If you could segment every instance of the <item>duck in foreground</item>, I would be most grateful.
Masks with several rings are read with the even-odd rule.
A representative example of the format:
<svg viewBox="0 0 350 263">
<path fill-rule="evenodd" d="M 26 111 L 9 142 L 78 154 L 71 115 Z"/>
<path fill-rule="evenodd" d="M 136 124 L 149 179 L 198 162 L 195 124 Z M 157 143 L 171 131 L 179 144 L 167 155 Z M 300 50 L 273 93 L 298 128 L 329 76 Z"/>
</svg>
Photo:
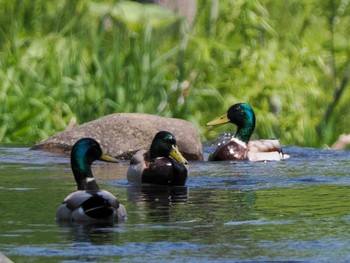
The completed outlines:
<svg viewBox="0 0 350 263">
<path fill-rule="evenodd" d="M 131 158 L 129 167 L 127 173 L 127 178 L 129 183 L 140 184 L 154 184 L 161 185 L 182 186 L 186 183 L 188 175 L 187 164 L 189 164 L 179 151 L 177 146 L 175 137 L 172 133 L 165 131 L 160 131 L 155 136 L 151 144 L 149 151 L 145 150 L 140 150 Z"/>
<path fill-rule="evenodd" d="M 277 139 L 267 140 L 254 140 L 250 141 L 250 138 L 255 128 L 255 115 L 253 109 L 248 104 L 242 103 L 237 103 L 230 107 L 225 115 L 210 122 L 206 125 L 211 126 L 230 122 L 238 126 L 235 134 L 227 134 L 218 144 L 216 149 L 209 157 L 209 161 L 238 160 L 263 161 L 276 160 L 280 160 L 288 158 L 288 155 L 283 154 L 279 141 Z"/>
<path fill-rule="evenodd" d="M 107 191 L 100 189 L 92 173 L 91 164 L 96 160 L 101 160 L 109 162 L 118 162 L 115 158 L 109 156 L 103 153 L 99 144 L 96 140 L 89 138 L 84 138 L 77 141 L 74 145 L 71 151 L 71 166 L 77 186 L 77 190 L 66 197 L 56 213 L 56 217 L 59 221 L 82 222 L 102 222 L 106 221 L 111 222 L 118 221 L 120 222 L 126 219 L 126 212 L 125 207 L 121 204 L 119 202 L 114 195 Z"/>
</svg>

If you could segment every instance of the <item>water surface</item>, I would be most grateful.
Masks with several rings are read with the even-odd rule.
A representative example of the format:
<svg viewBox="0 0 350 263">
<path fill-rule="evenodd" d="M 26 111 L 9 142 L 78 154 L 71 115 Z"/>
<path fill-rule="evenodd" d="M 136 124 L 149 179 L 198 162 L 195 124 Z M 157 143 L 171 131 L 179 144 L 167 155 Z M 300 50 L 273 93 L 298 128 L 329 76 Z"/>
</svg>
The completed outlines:
<svg viewBox="0 0 350 263">
<path fill-rule="evenodd" d="M 129 186 L 125 178 L 127 163 L 109 164 L 98 162 L 92 168 L 101 187 L 115 194 L 128 211 L 128 221 L 123 225 L 58 225 L 54 218 L 56 209 L 65 197 L 76 189 L 68 158 L 41 151 L 30 151 L 28 146 L 0 145 L 0 199 L 1 205 L 0 228 L 0 251 L 15 262 L 196 262 L 217 262 L 286 260 L 319 261 L 350 261 L 350 190 L 350 152 L 287 147 L 283 150 L 291 155 L 291 159 L 280 162 L 190 162 L 190 176 L 187 187 L 170 188 L 138 187 Z M 211 149 L 205 148 L 206 154 Z"/>
</svg>

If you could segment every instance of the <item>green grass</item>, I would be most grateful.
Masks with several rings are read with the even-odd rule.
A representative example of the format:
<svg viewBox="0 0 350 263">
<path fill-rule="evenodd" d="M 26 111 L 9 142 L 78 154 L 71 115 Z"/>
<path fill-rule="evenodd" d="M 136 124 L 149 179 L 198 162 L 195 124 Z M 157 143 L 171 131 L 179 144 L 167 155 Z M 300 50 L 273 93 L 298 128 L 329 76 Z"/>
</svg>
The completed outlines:
<svg viewBox="0 0 350 263">
<path fill-rule="evenodd" d="M 246 102 L 252 105 L 257 115 L 257 127 L 253 137 L 258 138 L 279 137 L 284 145 L 293 145 L 319 147 L 332 144 L 341 133 L 349 133 L 350 115 L 347 102 L 350 95 L 346 84 L 338 99 L 335 93 L 346 75 L 350 54 L 349 35 L 350 9 L 348 1 L 330 1 L 322 3 L 318 1 L 275 1 L 271 0 L 249 1 L 219 1 L 218 12 L 215 16 L 215 2 L 201 0 L 197 1 L 199 12 L 192 26 L 188 26 L 182 17 L 155 6 L 142 6 L 135 2 L 89 1 L 80 0 L 74 1 L 12 1 L 0 0 L 0 110 L 0 142 L 36 142 L 64 129 L 74 115 L 80 124 L 116 112 L 142 112 L 189 120 L 197 126 L 203 140 L 211 139 L 223 131 L 235 129 L 228 125 L 217 128 L 209 128 L 204 125 L 215 117 L 223 114 L 230 105 L 237 102 Z"/>
</svg>

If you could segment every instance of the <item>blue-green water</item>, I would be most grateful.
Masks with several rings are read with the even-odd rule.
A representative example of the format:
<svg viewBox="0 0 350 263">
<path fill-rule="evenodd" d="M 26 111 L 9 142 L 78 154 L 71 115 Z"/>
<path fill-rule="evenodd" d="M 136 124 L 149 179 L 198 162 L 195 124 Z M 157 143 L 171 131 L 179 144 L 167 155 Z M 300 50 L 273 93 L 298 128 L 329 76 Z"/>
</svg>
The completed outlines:
<svg viewBox="0 0 350 263">
<path fill-rule="evenodd" d="M 190 163 L 190 176 L 187 187 L 171 189 L 166 188 L 134 187 L 128 185 L 125 176 L 128 163 L 116 164 L 97 163 L 92 167 L 101 187 L 114 193 L 127 208 L 128 218 L 125 224 L 112 226 L 58 225 L 55 220 L 55 211 L 65 196 L 76 189 L 68 158 L 41 151 L 29 151 L 27 146 L 1 145 L 0 150 L 0 199 L 1 205 L 0 228 L 0 251 L 15 262 L 203 262 L 268 261 L 272 260 L 333 261 L 350 261 L 350 152 L 287 147 L 283 150 L 291 155 L 291 159 L 280 162 L 222 162 L 218 163 L 198 162 Z"/>
</svg>

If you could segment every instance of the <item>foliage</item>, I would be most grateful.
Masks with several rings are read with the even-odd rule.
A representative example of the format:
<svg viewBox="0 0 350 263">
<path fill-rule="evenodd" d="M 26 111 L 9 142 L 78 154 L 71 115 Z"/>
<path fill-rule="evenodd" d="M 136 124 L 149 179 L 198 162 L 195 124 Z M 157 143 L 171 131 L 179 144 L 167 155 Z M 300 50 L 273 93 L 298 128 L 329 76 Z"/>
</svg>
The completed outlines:
<svg viewBox="0 0 350 263">
<path fill-rule="evenodd" d="M 335 142 L 340 133 L 349 133 L 350 115 L 347 106 L 350 94 L 345 85 L 341 86 L 348 74 L 350 48 L 348 26 L 350 18 L 349 0 L 338 0 L 321 2 L 314 0 L 301 2 L 296 0 L 286 1 L 259 0 L 251 1 L 197 1 L 198 13 L 193 25 L 189 26 L 182 17 L 156 6 L 126 1 L 73 1 L 63 0 L 58 2 L 38 0 L 30 1 L 0 0 L 2 8 L 0 12 L 0 142 L 30 142 L 40 140 L 65 129 L 71 118 L 76 116 L 80 124 L 114 112 L 142 112 L 186 119 L 194 123 L 198 128 L 204 140 L 212 138 L 222 131 L 235 129 L 227 124 L 220 128 L 209 128 L 204 125 L 213 118 L 223 114 L 230 105 L 237 102 L 246 102 L 252 105 L 257 115 L 257 127 L 253 137 L 259 138 L 278 137 L 285 144 L 318 147 Z"/>
</svg>

